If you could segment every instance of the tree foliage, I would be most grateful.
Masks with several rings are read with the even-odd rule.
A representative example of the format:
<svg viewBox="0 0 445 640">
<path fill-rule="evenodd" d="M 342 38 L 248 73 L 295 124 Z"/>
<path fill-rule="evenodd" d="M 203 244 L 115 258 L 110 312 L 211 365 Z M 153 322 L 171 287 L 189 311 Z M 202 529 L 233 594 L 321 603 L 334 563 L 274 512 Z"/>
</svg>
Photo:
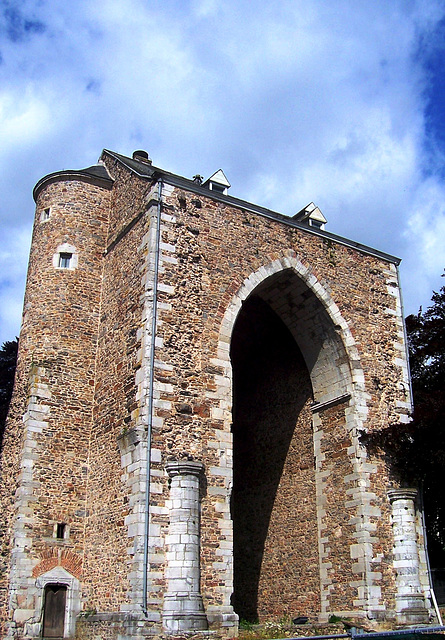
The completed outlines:
<svg viewBox="0 0 445 640">
<path fill-rule="evenodd" d="M 411 433 L 412 442 L 407 452 L 407 463 L 412 467 L 412 471 L 423 483 L 426 520 L 428 533 L 429 552 L 432 565 L 445 567 L 445 497 L 443 493 L 443 479 L 445 474 L 445 285 L 437 292 L 433 292 L 432 305 L 423 313 L 421 309 L 418 314 L 406 317 L 406 322 L 414 403 L 414 412 Z"/>
<path fill-rule="evenodd" d="M 362 441 L 370 450 L 386 456 L 388 462 L 404 484 L 419 484 L 423 489 L 424 509 L 427 529 L 430 563 L 434 568 L 445 568 L 445 498 L 443 488 L 443 480 L 445 473 L 445 286 L 433 293 L 431 306 L 424 312 L 421 308 L 417 315 L 411 315 L 406 318 L 406 325 L 414 404 L 414 410 L 411 423 L 391 426 L 381 431 L 363 435 Z"/>
<path fill-rule="evenodd" d="M 0 351 L 0 450 L 2 442 L 5 423 L 9 405 L 11 399 L 13 388 L 17 357 L 18 347 L 18 339 L 14 339 L 16 340 L 4 342 Z"/>
</svg>

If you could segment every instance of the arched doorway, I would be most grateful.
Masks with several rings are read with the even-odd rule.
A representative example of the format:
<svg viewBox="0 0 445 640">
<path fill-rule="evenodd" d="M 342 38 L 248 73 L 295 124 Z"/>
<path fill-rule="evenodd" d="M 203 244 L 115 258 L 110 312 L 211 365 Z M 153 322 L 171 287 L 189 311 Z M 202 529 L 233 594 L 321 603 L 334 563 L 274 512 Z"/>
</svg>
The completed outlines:
<svg viewBox="0 0 445 640">
<path fill-rule="evenodd" d="M 44 639 L 64 638 L 65 617 L 67 589 L 66 585 L 56 584 L 49 584 L 45 586 L 44 600 L 43 623 L 43 631 L 42 635 Z"/>
<path fill-rule="evenodd" d="M 335 325 L 324 304 L 303 279 L 292 269 L 284 269 L 263 280 L 244 301 L 233 327 L 230 352 L 233 378 L 233 414 L 234 480 L 231 506 L 234 532 L 234 580 L 233 605 L 240 618 L 251 620 L 319 614 L 321 607 L 319 537 L 317 515 L 316 478 L 312 415 L 312 408 L 347 396 L 351 386 L 349 363 L 340 334 L 341 327 Z"/>
</svg>

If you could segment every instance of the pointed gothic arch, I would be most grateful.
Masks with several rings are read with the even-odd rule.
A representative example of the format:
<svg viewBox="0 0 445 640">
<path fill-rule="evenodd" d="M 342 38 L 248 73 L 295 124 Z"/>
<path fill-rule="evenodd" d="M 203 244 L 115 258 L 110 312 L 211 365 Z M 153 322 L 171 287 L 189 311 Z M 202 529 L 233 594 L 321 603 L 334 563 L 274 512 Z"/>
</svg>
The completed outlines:
<svg viewBox="0 0 445 640">
<path fill-rule="evenodd" d="M 320 282 L 310 269 L 294 256 L 284 256 L 261 267 L 247 277 L 227 306 L 219 329 L 218 364 L 224 368 L 224 378 L 230 381 L 230 391 L 224 381 L 221 397 L 221 409 L 227 409 L 227 400 L 231 397 L 232 371 L 230 360 L 230 343 L 234 326 L 244 301 L 255 292 L 279 315 L 294 337 L 301 351 L 309 370 L 314 391 L 314 401 L 321 405 L 332 402 L 349 394 L 354 416 L 350 424 L 351 428 L 360 429 L 366 419 L 367 407 L 364 376 L 357 347 L 352 332 L 329 292 Z M 327 381 L 326 370 L 330 370 L 332 377 Z M 230 416 L 226 415 L 226 420 L 230 422 Z"/>
<path fill-rule="evenodd" d="M 318 576 L 320 587 L 320 595 L 317 606 L 320 618 L 329 617 L 330 612 L 340 610 L 331 586 L 332 564 L 329 558 L 329 548 L 324 529 L 332 526 L 323 503 L 330 472 L 326 475 L 324 446 L 328 437 L 326 427 L 329 420 L 341 424 L 341 432 L 345 434 L 341 445 L 345 451 L 347 475 L 360 474 L 363 481 L 348 489 L 351 499 L 348 518 L 356 533 L 357 544 L 342 550 L 343 556 L 356 559 L 356 579 L 350 590 L 350 600 L 363 611 L 372 611 L 379 607 L 380 590 L 371 567 L 373 555 L 372 543 L 368 543 L 373 524 L 366 510 L 372 503 L 373 495 L 369 490 L 369 476 L 376 471 L 367 461 L 366 452 L 359 442 L 359 432 L 364 428 L 367 412 L 364 376 L 357 347 L 350 328 L 326 287 L 322 285 L 310 269 L 293 256 L 286 256 L 261 267 L 245 280 L 227 307 L 220 327 L 218 357 L 215 361 L 224 370 L 216 395 L 219 399 L 219 415 L 224 416 L 226 431 L 232 430 L 233 376 L 230 349 L 234 329 L 243 305 L 254 296 L 262 300 L 282 322 L 300 350 L 308 372 L 313 391 L 312 418 L 315 461 L 314 489 L 317 503 L 316 515 L 318 534 Z M 227 453 L 229 458 L 233 455 L 233 444 L 229 444 Z M 342 418 L 331 418 L 334 411 Z"/>
</svg>

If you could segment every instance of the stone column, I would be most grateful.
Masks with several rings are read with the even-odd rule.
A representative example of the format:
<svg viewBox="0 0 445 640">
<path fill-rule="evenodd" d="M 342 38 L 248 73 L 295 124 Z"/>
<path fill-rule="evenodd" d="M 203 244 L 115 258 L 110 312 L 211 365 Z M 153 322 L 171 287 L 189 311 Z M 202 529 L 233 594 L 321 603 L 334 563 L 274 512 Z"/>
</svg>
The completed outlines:
<svg viewBox="0 0 445 640">
<path fill-rule="evenodd" d="M 421 588 L 419 573 L 419 557 L 417 541 L 415 502 L 417 489 L 407 488 L 389 490 L 388 495 L 392 509 L 392 522 L 394 542 L 394 568 L 396 572 L 396 614 L 399 622 L 407 624 L 428 622 L 428 611 L 426 607 L 424 595 Z"/>
<path fill-rule="evenodd" d="M 200 496 L 199 491 L 200 477 L 204 470 L 203 464 L 195 461 L 173 461 L 166 464 L 166 469 L 171 481 L 170 494 L 170 521 L 169 532 L 166 540 L 167 548 L 167 563 L 166 576 L 168 581 L 167 592 L 164 597 L 163 616 L 163 626 L 169 632 L 183 632 L 208 629 L 208 625 L 200 590 Z"/>
</svg>

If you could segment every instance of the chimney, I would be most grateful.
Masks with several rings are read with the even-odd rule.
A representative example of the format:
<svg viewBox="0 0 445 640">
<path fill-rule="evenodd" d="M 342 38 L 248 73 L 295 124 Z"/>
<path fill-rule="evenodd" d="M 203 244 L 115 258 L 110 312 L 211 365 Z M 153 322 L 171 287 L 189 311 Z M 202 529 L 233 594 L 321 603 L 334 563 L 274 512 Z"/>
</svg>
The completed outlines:
<svg viewBox="0 0 445 640">
<path fill-rule="evenodd" d="M 138 150 L 134 151 L 132 156 L 134 160 L 148 164 L 152 164 L 152 160 L 150 158 L 148 153 L 144 150 Z"/>
</svg>

